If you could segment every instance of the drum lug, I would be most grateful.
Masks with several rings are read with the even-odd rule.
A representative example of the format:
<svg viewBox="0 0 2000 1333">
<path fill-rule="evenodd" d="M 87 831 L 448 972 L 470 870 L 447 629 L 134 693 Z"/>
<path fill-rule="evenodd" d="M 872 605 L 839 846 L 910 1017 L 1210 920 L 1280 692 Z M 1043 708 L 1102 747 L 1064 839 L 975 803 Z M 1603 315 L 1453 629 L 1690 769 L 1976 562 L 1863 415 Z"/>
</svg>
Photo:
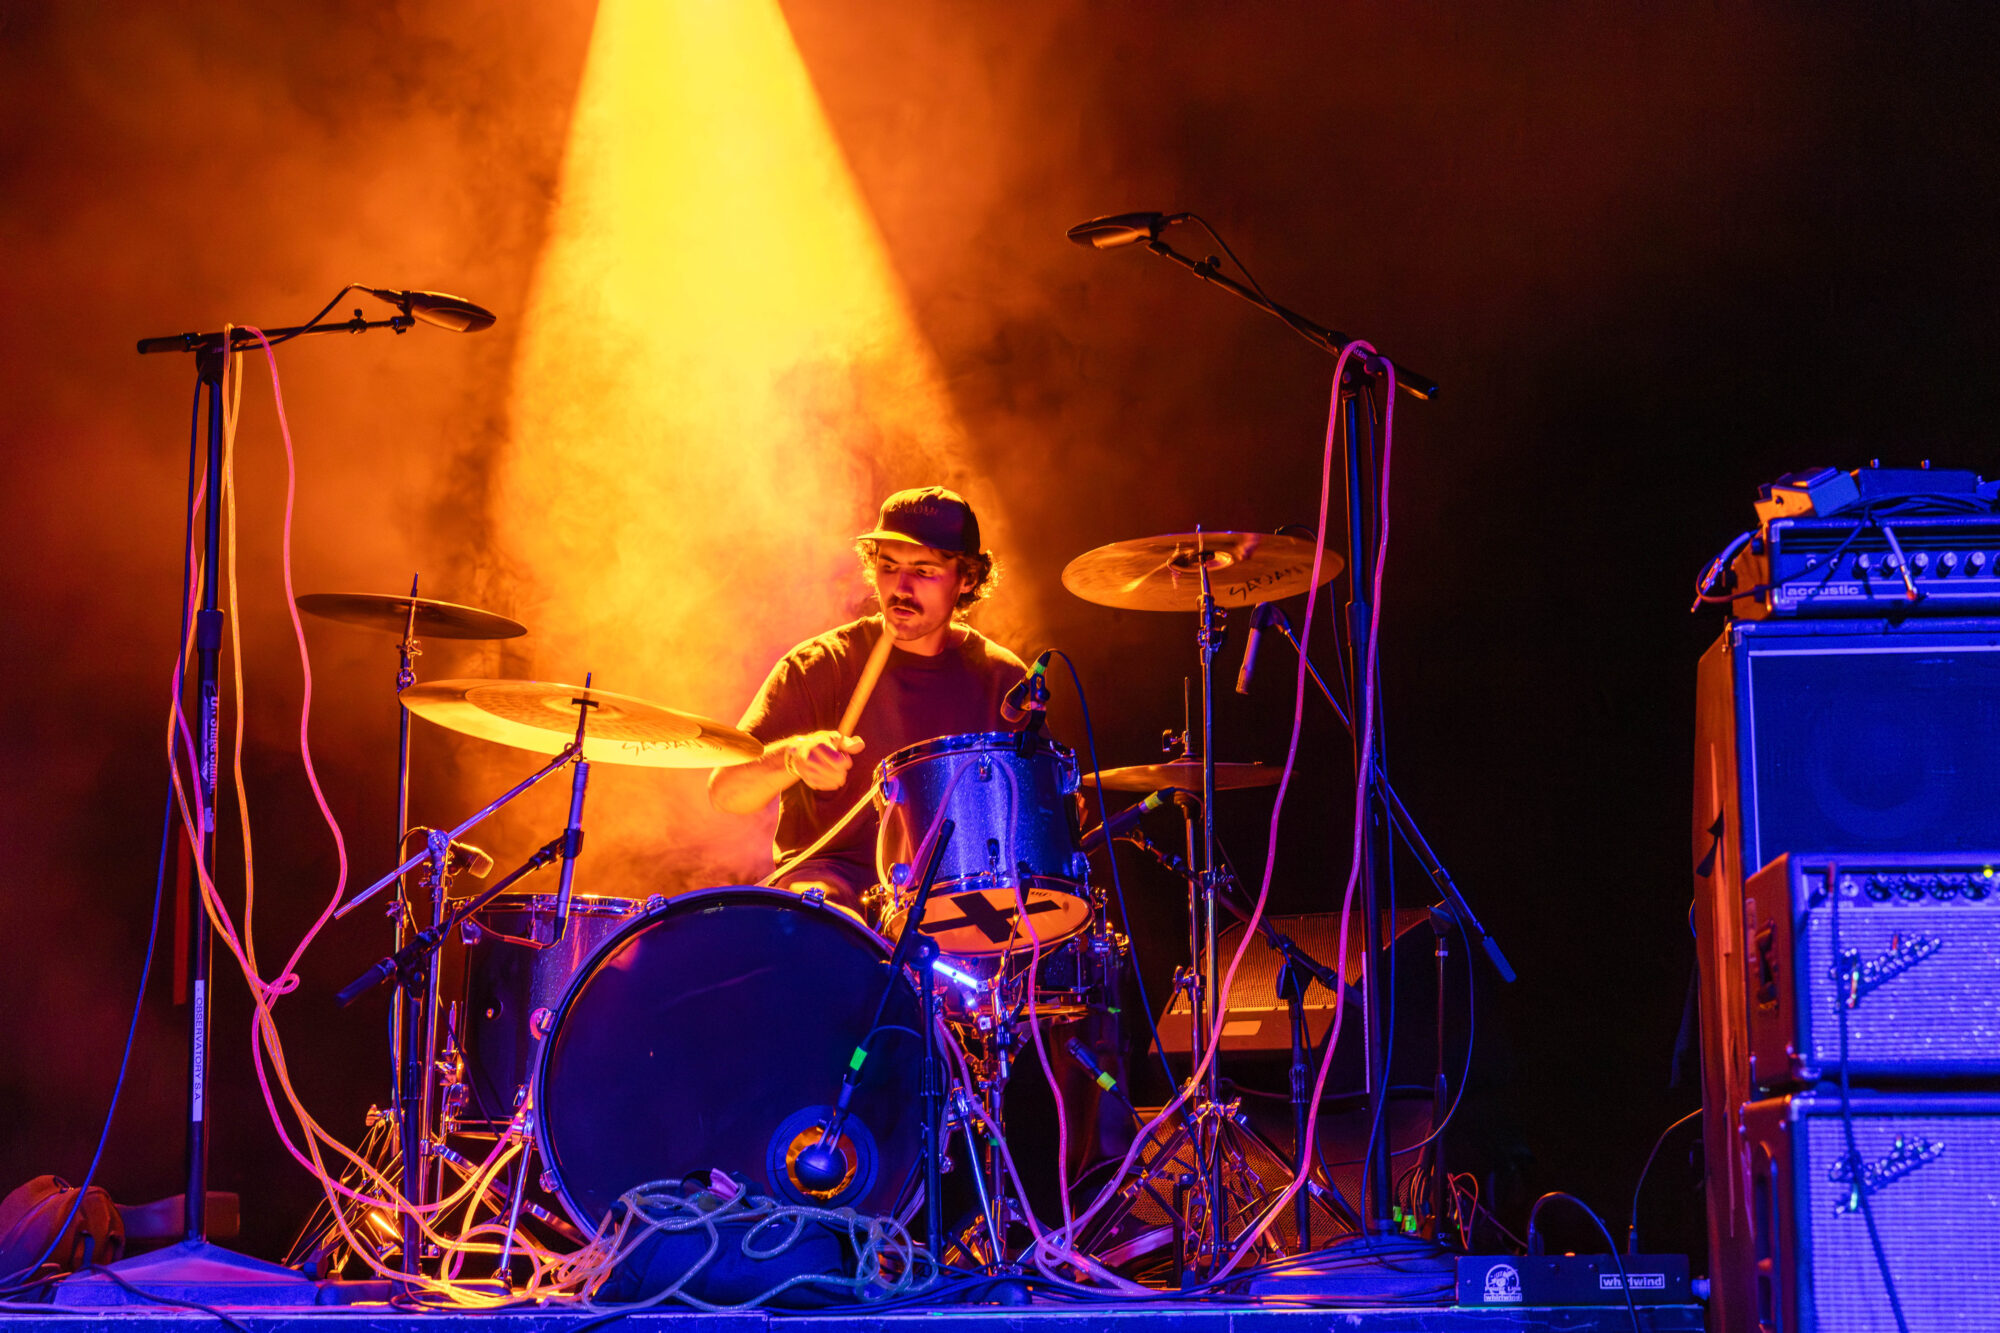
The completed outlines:
<svg viewBox="0 0 2000 1333">
<path fill-rule="evenodd" d="M 644 913 L 649 915 L 658 912 L 667 905 L 668 900 L 665 895 L 657 894 L 651 894 L 645 900 L 643 906 Z"/>
<path fill-rule="evenodd" d="M 803 890 L 800 895 L 803 901 L 814 908 L 824 908 L 826 904 L 826 897 L 825 890 L 816 884 Z"/>
<path fill-rule="evenodd" d="M 975 764 L 975 778 L 981 782 L 990 782 L 992 775 L 992 760 L 990 756 L 982 753 L 978 757 Z"/>
<path fill-rule="evenodd" d="M 887 805 L 897 805 L 902 803 L 904 795 L 903 784 L 899 778 L 886 777 L 881 780 L 881 793 L 883 802 Z"/>
<path fill-rule="evenodd" d="M 1072 878 L 1079 882 L 1083 882 L 1087 880 L 1089 869 L 1089 864 L 1087 855 L 1079 851 L 1072 854 L 1069 865 L 1069 871 Z"/>
</svg>

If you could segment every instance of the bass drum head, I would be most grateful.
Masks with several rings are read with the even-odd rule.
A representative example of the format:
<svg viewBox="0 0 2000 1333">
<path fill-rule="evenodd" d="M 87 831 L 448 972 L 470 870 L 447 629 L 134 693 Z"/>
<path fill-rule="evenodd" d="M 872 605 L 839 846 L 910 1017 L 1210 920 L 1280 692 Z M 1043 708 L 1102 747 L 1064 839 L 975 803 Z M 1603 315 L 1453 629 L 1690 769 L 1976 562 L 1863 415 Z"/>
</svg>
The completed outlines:
<svg viewBox="0 0 2000 1333">
<path fill-rule="evenodd" d="M 887 1213 L 920 1157 L 920 1018 L 914 987 L 899 977 L 866 1060 L 839 1148 L 847 1168 L 839 1184 L 808 1192 L 786 1167 L 824 1124 L 854 1050 L 863 1043 L 888 974 L 886 945 L 847 915 L 779 890 L 744 887 L 706 890 L 677 897 L 609 939 L 573 981 L 541 1052 L 534 1091 L 539 1147 L 558 1196 L 580 1228 L 593 1232 L 628 1188 L 715 1167 L 778 1200 Z"/>
</svg>

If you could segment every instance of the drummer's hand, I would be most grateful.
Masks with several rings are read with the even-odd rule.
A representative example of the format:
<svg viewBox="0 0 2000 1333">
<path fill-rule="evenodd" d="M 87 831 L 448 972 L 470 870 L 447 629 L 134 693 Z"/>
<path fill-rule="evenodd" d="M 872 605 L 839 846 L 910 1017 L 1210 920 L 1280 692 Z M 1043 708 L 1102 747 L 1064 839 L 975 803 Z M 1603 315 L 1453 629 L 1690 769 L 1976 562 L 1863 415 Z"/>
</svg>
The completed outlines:
<svg viewBox="0 0 2000 1333">
<path fill-rule="evenodd" d="M 786 771 L 816 791 L 837 791 L 845 782 L 852 767 L 852 756 L 864 749 L 864 741 L 859 736 L 846 736 L 836 731 L 826 730 L 792 737 L 781 743 L 785 748 L 783 761 Z"/>
</svg>

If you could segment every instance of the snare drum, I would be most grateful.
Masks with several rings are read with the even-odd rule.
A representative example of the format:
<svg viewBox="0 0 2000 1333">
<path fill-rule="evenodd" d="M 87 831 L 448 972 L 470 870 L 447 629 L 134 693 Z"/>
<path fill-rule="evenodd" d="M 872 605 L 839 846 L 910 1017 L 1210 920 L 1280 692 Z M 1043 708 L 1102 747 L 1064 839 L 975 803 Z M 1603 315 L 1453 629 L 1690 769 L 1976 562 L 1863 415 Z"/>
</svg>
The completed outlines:
<svg viewBox="0 0 2000 1333">
<path fill-rule="evenodd" d="M 894 938 L 914 900 L 922 867 L 915 864 L 918 845 L 941 816 L 954 822 L 954 834 L 946 847 L 922 927 L 948 955 L 983 956 L 1027 949 L 1031 933 L 1021 925 L 1019 900 L 1024 900 L 1032 929 L 1045 947 L 1064 941 L 1089 925 L 1088 861 L 1077 843 L 1070 798 L 1079 786 L 1075 753 L 1043 737 L 1000 732 L 949 736 L 899 749 L 879 766 L 875 794 L 880 820 L 876 870 L 893 899 L 883 927 Z"/>
<path fill-rule="evenodd" d="M 465 945 L 463 999 L 458 1038 L 464 1064 L 463 1090 L 447 1094 L 448 1128 L 455 1133 L 498 1134 L 512 1116 L 518 1096 L 530 1080 L 536 1046 L 547 1033 L 552 1015 L 577 971 L 601 944 L 638 913 L 640 904 L 628 899 L 573 894 L 569 922 L 561 942 L 553 943 L 557 901 L 554 895 L 503 892 L 460 926 Z"/>
</svg>

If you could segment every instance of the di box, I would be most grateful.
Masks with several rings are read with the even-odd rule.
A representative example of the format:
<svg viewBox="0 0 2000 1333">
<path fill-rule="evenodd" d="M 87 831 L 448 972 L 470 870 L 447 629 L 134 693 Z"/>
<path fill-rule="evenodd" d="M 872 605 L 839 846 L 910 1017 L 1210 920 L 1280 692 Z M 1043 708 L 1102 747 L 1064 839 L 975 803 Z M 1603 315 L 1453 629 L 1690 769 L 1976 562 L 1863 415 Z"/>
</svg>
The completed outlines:
<svg viewBox="0 0 2000 1333">
<path fill-rule="evenodd" d="M 1933 1333 L 1993 1333 L 2000 1321 L 2000 1095 L 1852 1093 L 1850 1107 L 1858 1170 L 1849 1154 L 1839 1096 L 1822 1091 L 1755 1102 L 1742 1108 L 1743 1131 L 1750 1141 L 1757 1319 L 1764 1333 L 1895 1333 L 1896 1326 L 1861 1205 L 1864 1194 L 1908 1328 Z"/>
<path fill-rule="evenodd" d="M 1625 1284 L 1629 1282 L 1633 1304 L 1690 1304 L 1689 1260 L 1683 1255 L 1623 1255 L 1623 1277 L 1617 1260 L 1608 1255 L 1459 1256 L 1457 1260 L 1457 1305 L 1462 1306 L 1540 1306 L 1625 1305 Z"/>
<path fill-rule="evenodd" d="M 1744 889 L 1744 994 L 1749 1013 L 1751 1079 L 1761 1090 L 1781 1090 L 1833 1077 L 1841 1065 L 1843 1021 L 1849 1078 L 1927 1079 L 2000 1076 L 2000 854 L 1889 855 L 1782 855 L 1750 878 Z"/>
</svg>

